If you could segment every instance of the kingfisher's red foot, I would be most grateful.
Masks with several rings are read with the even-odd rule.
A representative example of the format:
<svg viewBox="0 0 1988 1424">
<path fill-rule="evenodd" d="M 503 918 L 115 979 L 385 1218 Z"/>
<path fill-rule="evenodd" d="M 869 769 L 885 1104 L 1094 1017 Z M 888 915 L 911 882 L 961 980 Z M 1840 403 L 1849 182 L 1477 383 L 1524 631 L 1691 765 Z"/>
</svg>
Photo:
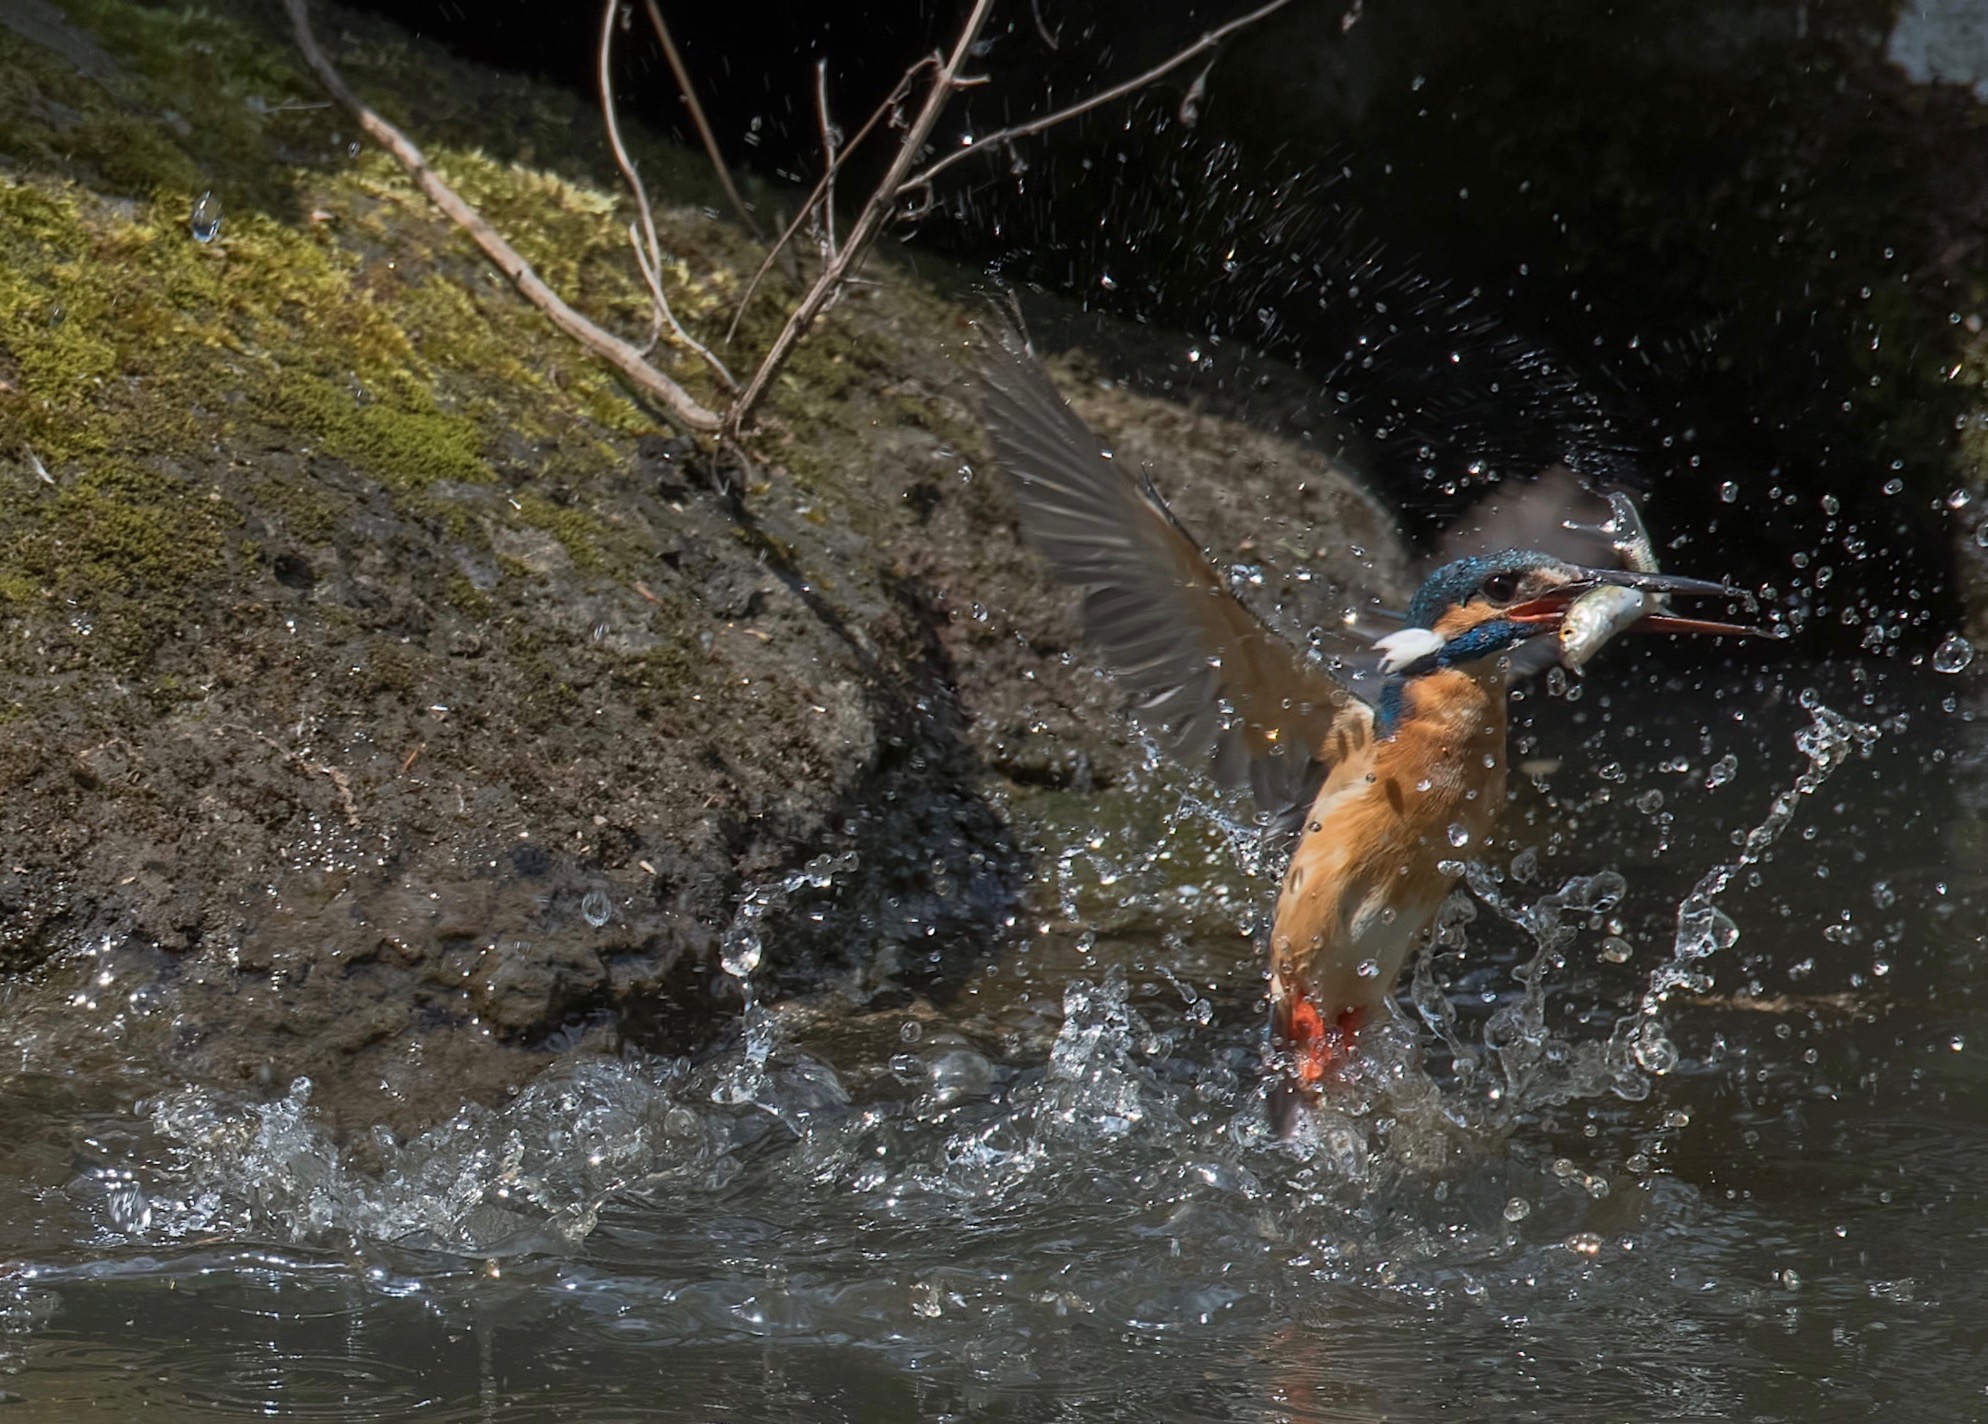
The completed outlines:
<svg viewBox="0 0 1988 1424">
<path fill-rule="evenodd" d="M 1272 1046 L 1288 1057 L 1281 1075 L 1284 1081 L 1272 1089 L 1272 1114 L 1277 1131 L 1288 1134 L 1299 1103 L 1315 1102 L 1321 1085 L 1338 1077 L 1353 1053 L 1357 1032 L 1365 1017 L 1364 1008 L 1346 1009 L 1329 1022 L 1308 994 L 1301 991 L 1283 1002 L 1272 1005 Z"/>
<path fill-rule="evenodd" d="M 1294 1057 L 1294 1071 L 1300 1083 L 1310 1088 L 1333 1076 L 1351 1056 L 1357 1031 L 1364 1018 L 1364 1011 L 1357 1008 L 1344 1010 L 1329 1024 L 1308 996 L 1300 996 L 1294 1003 L 1284 1034 Z"/>
</svg>

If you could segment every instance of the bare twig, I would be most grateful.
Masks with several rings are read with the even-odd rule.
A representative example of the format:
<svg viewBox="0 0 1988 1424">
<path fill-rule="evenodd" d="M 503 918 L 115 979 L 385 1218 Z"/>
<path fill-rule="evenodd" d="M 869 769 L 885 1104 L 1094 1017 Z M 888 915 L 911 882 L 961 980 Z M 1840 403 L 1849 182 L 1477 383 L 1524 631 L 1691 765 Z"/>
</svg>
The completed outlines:
<svg viewBox="0 0 1988 1424">
<path fill-rule="evenodd" d="M 636 247 L 637 260 L 650 287 L 652 302 L 652 325 L 648 344 L 642 349 L 644 355 L 654 347 L 660 335 L 668 305 L 660 284 L 661 258 L 660 245 L 645 188 L 621 138 L 612 86 L 612 40 L 621 0 L 605 0 L 597 54 L 597 80 L 605 129 L 613 156 L 636 204 L 647 248 Z"/>
<path fill-rule="evenodd" d="M 836 174 L 851 154 L 887 115 L 891 114 L 907 95 L 920 72 L 928 67 L 936 67 L 940 62 L 938 55 L 928 55 L 916 62 L 900 79 L 898 84 L 851 139 L 843 145 L 837 158 L 772 246 L 740 298 L 726 336 L 727 343 L 734 337 L 746 309 L 757 289 L 780 255 L 805 223 L 816 204 L 822 201 Z"/>
<path fill-rule="evenodd" d="M 824 187 L 821 206 L 827 257 L 832 260 L 837 251 L 834 211 L 834 180 L 838 164 L 834 126 L 829 111 L 826 83 L 827 59 L 820 59 L 816 66 L 816 107 L 824 154 Z"/>
<path fill-rule="evenodd" d="M 695 400 L 682 386 L 648 363 L 637 349 L 572 309 L 539 278 L 528 262 L 432 170 L 420 149 L 355 95 L 315 41 L 303 0 L 284 0 L 302 54 L 328 92 L 354 116 L 363 130 L 388 150 L 436 205 L 472 238 L 526 298 L 541 309 L 554 324 L 622 372 L 637 387 L 657 400 L 668 419 L 690 432 L 715 433 L 725 425 L 724 419 Z"/>
<path fill-rule="evenodd" d="M 907 176 L 923 150 L 945 107 L 960 87 L 960 70 L 987 20 L 994 0 L 977 0 L 950 53 L 935 76 L 921 108 L 904 137 L 886 173 L 856 219 L 840 251 L 828 262 L 792 313 L 726 417 L 726 433 L 733 436 L 745 426 L 790 352 L 839 292 L 844 279 L 860 263 L 891 212 L 896 195 L 906 186 Z"/>
<path fill-rule="evenodd" d="M 1052 52 L 1060 48 L 1061 25 L 1053 32 L 1049 30 L 1042 16 L 1039 0 L 1030 0 L 1032 17 L 1038 34 Z"/>
<path fill-rule="evenodd" d="M 1202 35 L 1199 39 L 1161 63 L 1133 77 L 1078 102 L 1044 116 L 973 139 L 904 180 L 892 194 L 892 198 L 904 197 L 910 191 L 928 187 L 936 176 L 967 157 L 996 144 L 1039 133 L 1140 90 L 1212 48 L 1233 33 L 1257 23 L 1288 5 L 1291 0 L 1273 0 Z"/>
<path fill-rule="evenodd" d="M 728 392 L 738 391 L 738 382 L 722 360 L 696 339 L 677 321 L 663 291 L 661 269 L 652 265 L 643 249 L 641 234 L 634 223 L 628 226 L 628 235 L 633 256 L 650 293 L 654 308 L 667 323 L 680 344 L 686 346 L 707 363 Z"/>
<path fill-rule="evenodd" d="M 662 254 L 651 205 L 639 174 L 621 138 L 612 86 L 611 63 L 613 33 L 621 0 L 606 0 L 597 55 L 597 76 L 605 128 L 614 158 L 633 196 L 641 224 L 641 241 L 637 241 L 636 228 L 630 226 L 630 240 L 652 302 L 652 332 L 644 356 L 653 347 L 664 323 L 681 343 L 693 351 L 711 367 L 728 391 L 736 391 L 739 386 L 727 368 L 710 350 L 690 336 L 675 316 L 662 286 Z"/>
<path fill-rule="evenodd" d="M 757 241 L 764 243 L 765 237 L 735 185 L 686 68 L 678 51 L 656 0 L 645 0 L 647 13 L 680 89 L 702 143 L 733 209 Z"/>
</svg>

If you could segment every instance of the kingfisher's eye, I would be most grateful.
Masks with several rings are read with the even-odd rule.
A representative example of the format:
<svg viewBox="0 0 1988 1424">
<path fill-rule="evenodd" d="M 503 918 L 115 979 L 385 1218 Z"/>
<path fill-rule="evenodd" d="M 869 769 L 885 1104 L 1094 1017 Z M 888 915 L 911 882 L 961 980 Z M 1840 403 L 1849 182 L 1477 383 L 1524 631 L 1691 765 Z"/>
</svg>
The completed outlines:
<svg viewBox="0 0 1988 1424">
<path fill-rule="evenodd" d="M 1499 573 L 1487 577 L 1480 586 L 1480 593 L 1491 601 L 1501 603 L 1511 600 L 1517 592 L 1518 575 L 1510 573 Z"/>
</svg>

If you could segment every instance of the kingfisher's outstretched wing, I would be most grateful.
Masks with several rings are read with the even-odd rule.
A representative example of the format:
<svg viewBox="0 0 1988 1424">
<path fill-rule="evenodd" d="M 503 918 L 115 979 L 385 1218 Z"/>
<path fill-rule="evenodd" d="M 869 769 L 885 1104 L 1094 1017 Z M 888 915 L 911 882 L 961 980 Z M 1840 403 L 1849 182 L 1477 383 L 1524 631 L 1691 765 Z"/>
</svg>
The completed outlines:
<svg viewBox="0 0 1988 1424">
<path fill-rule="evenodd" d="M 1308 662 L 1236 599 L 1147 479 L 1121 467 L 1063 400 L 1030 353 L 991 335 L 983 350 L 984 415 L 998 458 L 1012 479 L 1025 536 L 1048 559 L 1060 580 L 1083 586 L 1084 630 L 1130 694 L 1134 718 L 1166 738 L 1177 755 L 1208 768 L 1225 787 L 1249 785 L 1262 812 L 1273 814 L 1307 798 L 1321 770 L 1371 737 L 1372 711 L 1343 685 Z"/>
</svg>

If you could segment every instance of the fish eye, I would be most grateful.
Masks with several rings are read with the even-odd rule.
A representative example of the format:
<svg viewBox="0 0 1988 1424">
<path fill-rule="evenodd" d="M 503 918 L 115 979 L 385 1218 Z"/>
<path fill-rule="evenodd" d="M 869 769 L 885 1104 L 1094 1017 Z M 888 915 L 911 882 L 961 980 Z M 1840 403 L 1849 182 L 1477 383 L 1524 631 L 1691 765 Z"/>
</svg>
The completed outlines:
<svg viewBox="0 0 1988 1424">
<path fill-rule="evenodd" d="M 1479 593 L 1490 601 L 1501 603 L 1511 600 L 1517 592 L 1519 576 L 1512 573 L 1497 573 L 1486 578 L 1479 586 Z"/>
</svg>

